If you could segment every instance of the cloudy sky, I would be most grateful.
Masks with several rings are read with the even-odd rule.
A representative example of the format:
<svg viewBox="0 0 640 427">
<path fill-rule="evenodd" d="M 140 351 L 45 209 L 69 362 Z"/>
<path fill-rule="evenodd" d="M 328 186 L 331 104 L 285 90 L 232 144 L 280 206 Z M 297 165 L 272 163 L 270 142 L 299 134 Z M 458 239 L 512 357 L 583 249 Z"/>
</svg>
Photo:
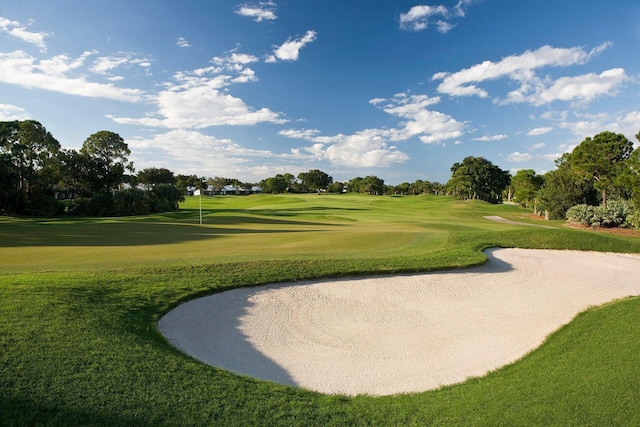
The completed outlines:
<svg viewBox="0 0 640 427">
<path fill-rule="evenodd" d="M 393 185 L 418 179 L 447 182 L 451 165 L 467 156 L 483 156 L 505 170 L 533 169 L 540 173 L 554 169 L 554 159 L 586 138 L 606 130 L 622 133 L 634 140 L 640 129 L 640 4 L 637 0 L 441 0 L 437 1 L 371 0 L 176 1 L 162 0 L 2 0 L 0 7 L 0 120 L 38 119 L 66 148 L 79 148 L 88 136 L 102 129 L 117 132 L 128 142 L 136 169 L 166 167 L 177 173 L 230 177 L 252 182 L 280 173 L 321 169 L 340 181 L 373 174 Z"/>
</svg>

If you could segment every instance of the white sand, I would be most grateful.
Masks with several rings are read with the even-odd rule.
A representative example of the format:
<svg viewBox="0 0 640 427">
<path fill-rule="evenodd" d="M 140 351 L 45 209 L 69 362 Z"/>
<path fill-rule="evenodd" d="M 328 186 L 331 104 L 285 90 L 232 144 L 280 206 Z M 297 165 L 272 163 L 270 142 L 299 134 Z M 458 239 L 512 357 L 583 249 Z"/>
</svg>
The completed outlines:
<svg viewBox="0 0 640 427">
<path fill-rule="evenodd" d="M 165 315 L 159 322 L 159 330 L 173 345 L 205 363 L 237 373 L 327 393 L 385 395 L 428 390 L 481 375 L 518 359 L 539 346 L 546 337 L 586 308 L 640 293 L 640 256 L 588 252 L 510 249 L 494 249 L 486 252 L 490 260 L 484 266 L 467 270 L 410 275 L 303 282 L 232 290 L 184 303 Z"/>
</svg>

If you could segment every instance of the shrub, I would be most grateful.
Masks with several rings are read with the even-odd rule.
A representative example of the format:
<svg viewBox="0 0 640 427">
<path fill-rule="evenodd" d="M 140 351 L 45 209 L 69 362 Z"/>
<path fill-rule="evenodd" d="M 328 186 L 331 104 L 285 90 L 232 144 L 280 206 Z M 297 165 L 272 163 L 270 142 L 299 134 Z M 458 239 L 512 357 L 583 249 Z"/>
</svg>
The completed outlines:
<svg viewBox="0 0 640 427">
<path fill-rule="evenodd" d="M 145 191 L 135 188 L 130 188 L 116 193 L 114 197 L 114 207 L 113 214 L 116 216 L 144 215 L 149 213 L 148 198 Z"/>
<path fill-rule="evenodd" d="M 635 210 L 632 214 L 631 214 L 627 216 L 627 222 L 629 226 L 637 230 L 640 230 L 640 211 Z"/>
<path fill-rule="evenodd" d="M 68 215 L 109 217 L 110 216 L 121 216 L 144 215 L 151 213 L 157 213 L 175 211 L 179 209 L 178 202 L 185 200 L 180 190 L 171 185 L 159 185 L 150 191 L 146 191 L 135 188 L 131 188 L 120 191 L 113 195 L 107 193 L 101 194 L 97 194 L 90 198 L 80 198 L 70 201 L 67 208 Z"/>
<path fill-rule="evenodd" d="M 592 206 L 584 204 L 575 205 L 568 209 L 566 215 L 567 220 L 574 223 L 597 227 L 624 227 L 629 225 L 628 221 L 634 214 L 633 207 L 627 202 L 623 200 L 612 200 L 605 206 Z"/>
<path fill-rule="evenodd" d="M 628 214 L 630 214 L 632 210 L 627 202 L 620 200 L 611 200 L 605 207 L 601 205 L 594 209 L 594 217 L 592 223 L 592 225 L 600 227 L 619 227 L 627 225 L 626 219 Z"/>
<path fill-rule="evenodd" d="M 594 207 L 586 204 L 579 204 L 569 208 L 566 213 L 566 219 L 571 222 L 583 225 L 592 225 L 592 221 L 594 214 Z"/>
</svg>

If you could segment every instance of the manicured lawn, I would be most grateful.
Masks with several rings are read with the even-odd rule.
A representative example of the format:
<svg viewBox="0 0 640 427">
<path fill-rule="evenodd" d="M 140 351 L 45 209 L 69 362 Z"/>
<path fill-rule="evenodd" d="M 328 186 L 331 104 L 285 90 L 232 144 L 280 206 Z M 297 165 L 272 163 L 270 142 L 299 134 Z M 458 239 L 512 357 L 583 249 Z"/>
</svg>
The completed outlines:
<svg viewBox="0 0 640 427">
<path fill-rule="evenodd" d="M 556 333 L 540 348 L 514 364 L 465 383 L 417 394 L 382 397 L 329 396 L 242 377 L 200 364 L 169 346 L 154 328 L 159 317 L 182 300 L 235 287 L 328 276 L 421 271 L 474 265 L 483 262 L 482 248 L 492 246 L 573 249 L 640 253 L 639 238 L 598 234 L 563 227 L 561 222 L 544 222 L 557 228 L 547 229 L 495 223 L 481 217 L 494 214 L 518 221 L 527 221 L 524 211 L 512 206 L 457 201 L 444 197 L 379 197 L 355 195 L 264 195 L 243 197 L 202 197 L 204 224 L 199 226 L 198 198 L 189 198 L 178 213 L 145 217 L 106 219 L 0 219 L 0 425 L 488 425 L 640 425 L 640 298 L 631 298 L 586 311 Z"/>
</svg>

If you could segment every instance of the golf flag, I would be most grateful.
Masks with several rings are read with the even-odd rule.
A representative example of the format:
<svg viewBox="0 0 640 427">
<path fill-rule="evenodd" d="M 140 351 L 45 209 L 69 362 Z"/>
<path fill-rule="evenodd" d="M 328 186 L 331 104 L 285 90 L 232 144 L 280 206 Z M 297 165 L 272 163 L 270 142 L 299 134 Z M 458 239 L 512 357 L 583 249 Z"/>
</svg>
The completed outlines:
<svg viewBox="0 0 640 427">
<path fill-rule="evenodd" d="M 193 193 L 194 196 L 199 196 L 199 223 L 202 224 L 202 202 L 201 191 L 200 189 L 196 189 Z"/>
</svg>

